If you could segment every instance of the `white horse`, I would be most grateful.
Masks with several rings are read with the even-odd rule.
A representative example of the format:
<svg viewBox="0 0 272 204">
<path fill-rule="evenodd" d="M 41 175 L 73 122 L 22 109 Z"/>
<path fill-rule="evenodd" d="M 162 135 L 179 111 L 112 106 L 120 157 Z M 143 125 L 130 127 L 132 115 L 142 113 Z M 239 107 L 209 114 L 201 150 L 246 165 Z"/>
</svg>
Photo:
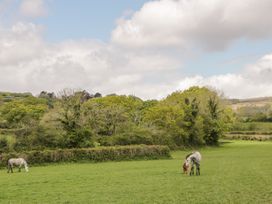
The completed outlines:
<svg viewBox="0 0 272 204">
<path fill-rule="evenodd" d="M 190 175 L 194 175 L 194 166 L 196 166 L 196 175 L 200 175 L 200 162 L 202 158 L 201 154 L 197 151 L 195 152 L 193 152 L 187 155 L 185 160 L 183 166 L 184 173 L 188 173 L 188 169 L 190 168 Z"/>
<path fill-rule="evenodd" d="M 7 173 L 11 172 L 12 174 L 13 172 L 13 166 L 18 166 L 19 170 L 20 173 L 21 171 L 21 167 L 24 166 L 26 172 L 28 172 L 29 171 L 27 163 L 25 160 L 26 159 L 20 158 L 12 158 L 8 160 L 8 171 Z"/>
</svg>

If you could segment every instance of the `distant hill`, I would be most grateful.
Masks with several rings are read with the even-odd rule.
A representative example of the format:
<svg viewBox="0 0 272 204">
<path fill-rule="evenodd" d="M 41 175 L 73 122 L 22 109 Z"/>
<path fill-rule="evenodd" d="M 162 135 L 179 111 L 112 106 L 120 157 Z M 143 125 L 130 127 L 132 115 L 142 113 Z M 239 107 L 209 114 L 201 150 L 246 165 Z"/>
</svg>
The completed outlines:
<svg viewBox="0 0 272 204">
<path fill-rule="evenodd" d="M 261 97 L 257 98 L 241 99 L 228 99 L 227 101 L 228 103 L 234 111 L 242 107 L 263 107 L 269 105 L 269 106 L 272 105 L 272 97 Z"/>
</svg>

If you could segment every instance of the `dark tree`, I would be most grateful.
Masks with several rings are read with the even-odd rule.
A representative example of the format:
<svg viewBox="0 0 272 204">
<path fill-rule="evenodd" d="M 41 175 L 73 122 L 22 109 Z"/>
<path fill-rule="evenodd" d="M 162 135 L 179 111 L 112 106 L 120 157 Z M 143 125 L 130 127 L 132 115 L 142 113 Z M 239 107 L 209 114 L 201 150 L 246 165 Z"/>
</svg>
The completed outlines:
<svg viewBox="0 0 272 204">
<path fill-rule="evenodd" d="M 213 97 L 214 98 L 210 98 L 208 102 L 208 105 L 207 110 L 208 108 L 208 113 L 204 123 L 204 128 L 205 134 L 204 139 L 207 145 L 218 145 L 218 140 L 222 133 L 222 129 L 219 122 L 220 112 L 218 105 L 218 101 Z"/>
<path fill-rule="evenodd" d="M 196 123 L 199 112 L 199 104 L 195 97 L 190 103 L 190 99 L 186 98 L 185 99 L 185 107 L 184 112 L 185 110 L 184 122 L 183 127 L 188 136 L 188 143 L 192 145 L 196 145 L 202 142 L 200 142 L 198 127 L 197 129 L 196 124 Z"/>
</svg>

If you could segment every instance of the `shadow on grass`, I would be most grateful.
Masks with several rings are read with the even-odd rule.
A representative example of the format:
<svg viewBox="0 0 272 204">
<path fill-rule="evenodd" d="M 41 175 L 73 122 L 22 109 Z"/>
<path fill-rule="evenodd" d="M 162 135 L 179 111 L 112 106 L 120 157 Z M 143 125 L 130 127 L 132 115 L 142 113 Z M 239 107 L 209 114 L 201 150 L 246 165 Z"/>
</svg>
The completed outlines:
<svg viewBox="0 0 272 204">
<path fill-rule="evenodd" d="M 219 145 L 218 146 L 220 147 L 222 145 L 233 143 L 235 142 L 231 141 L 219 141 Z"/>
</svg>

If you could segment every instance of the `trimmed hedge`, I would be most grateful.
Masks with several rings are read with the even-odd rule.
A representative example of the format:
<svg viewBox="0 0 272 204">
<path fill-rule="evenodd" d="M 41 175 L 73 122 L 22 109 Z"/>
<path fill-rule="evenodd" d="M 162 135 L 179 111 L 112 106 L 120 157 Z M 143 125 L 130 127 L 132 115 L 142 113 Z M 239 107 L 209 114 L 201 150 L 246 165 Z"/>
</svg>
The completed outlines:
<svg viewBox="0 0 272 204">
<path fill-rule="evenodd" d="M 223 137 L 224 139 L 237 140 L 244 140 L 265 141 L 272 140 L 272 136 L 270 135 L 253 135 L 237 134 L 228 134 Z"/>
<path fill-rule="evenodd" d="M 270 131 L 232 131 L 227 134 L 233 134 L 248 135 L 272 135 L 272 132 Z"/>
<path fill-rule="evenodd" d="M 153 145 L 135 145 L 131 146 L 119 146 L 103 147 L 91 148 L 69 149 L 46 150 L 42 151 L 31 151 L 20 153 L 2 153 L 2 162 L 0 162 L 0 167 L 6 166 L 8 158 L 20 157 L 25 158 L 30 165 L 42 164 L 47 163 L 67 162 L 88 161 L 94 162 L 113 161 L 129 160 L 146 159 L 152 159 L 171 158 L 170 150 L 167 146 Z"/>
</svg>

